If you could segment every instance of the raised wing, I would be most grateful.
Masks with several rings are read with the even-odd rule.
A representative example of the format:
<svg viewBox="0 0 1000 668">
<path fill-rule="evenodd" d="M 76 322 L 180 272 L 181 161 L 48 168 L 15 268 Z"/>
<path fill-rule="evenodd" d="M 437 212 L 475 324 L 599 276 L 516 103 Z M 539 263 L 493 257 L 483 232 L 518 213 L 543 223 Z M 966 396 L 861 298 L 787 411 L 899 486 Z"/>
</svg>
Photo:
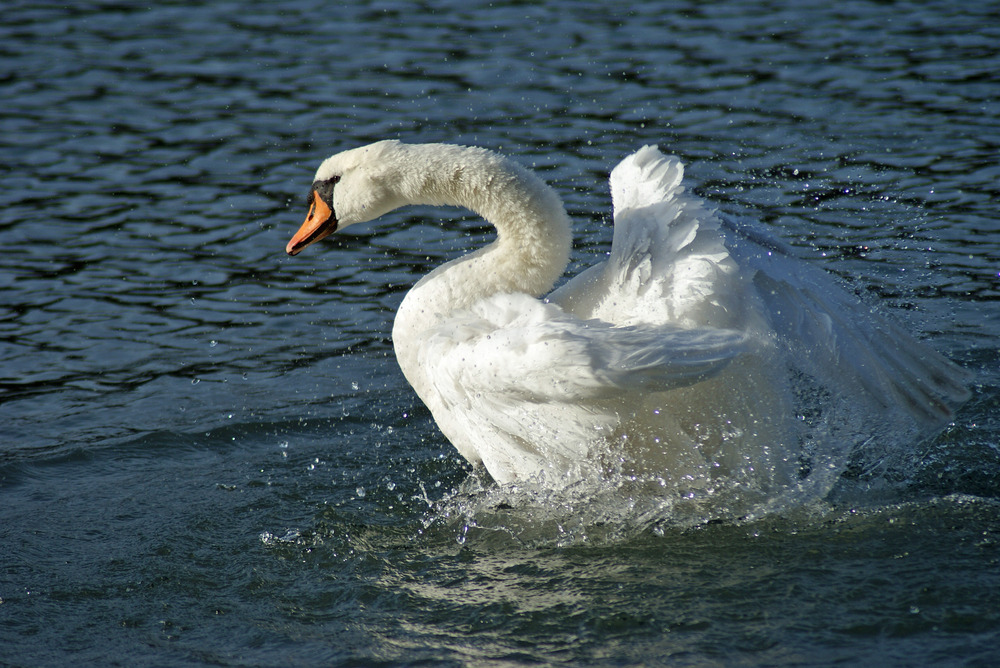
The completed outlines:
<svg viewBox="0 0 1000 668">
<path fill-rule="evenodd" d="M 739 316 L 744 295 L 737 267 L 730 257 L 719 230 L 719 221 L 699 198 L 687 194 L 681 185 L 683 166 L 678 158 L 661 154 L 655 146 L 646 146 L 623 160 L 612 172 L 610 182 L 615 215 L 612 249 L 607 261 L 583 273 L 551 295 L 550 299 L 583 318 L 596 318 L 620 325 L 672 325 L 676 327 L 728 329 L 741 326 Z"/>
<path fill-rule="evenodd" d="M 647 145 L 624 160 L 611 173 L 611 189 L 615 212 L 614 240 L 609 260 L 579 275 L 549 297 L 582 318 L 596 318 L 617 324 L 670 324 L 681 327 L 737 330 L 772 341 L 784 352 L 785 365 L 800 379 L 807 379 L 814 393 L 840 393 L 855 420 L 873 420 L 880 415 L 897 417 L 896 427 L 908 419 L 920 427 L 940 426 L 967 397 L 968 374 L 848 293 L 834 276 L 799 259 L 754 223 L 720 217 L 682 187 L 683 168 L 680 161 Z"/>
<path fill-rule="evenodd" d="M 765 306 L 770 325 L 786 349 L 794 367 L 813 378 L 821 379 L 837 390 L 855 395 L 855 402 L 885 409 L 898 408 L 924 426 L 939 426 L 953 417 L 953 410 L 967 399 L 969 374 L 908 333 L 851 294 L 830 274 L 793 257 L 790 251 L 750 221 L 723 218 L 722 223 L 732 255 L 745 268 Z"/>
</svg>

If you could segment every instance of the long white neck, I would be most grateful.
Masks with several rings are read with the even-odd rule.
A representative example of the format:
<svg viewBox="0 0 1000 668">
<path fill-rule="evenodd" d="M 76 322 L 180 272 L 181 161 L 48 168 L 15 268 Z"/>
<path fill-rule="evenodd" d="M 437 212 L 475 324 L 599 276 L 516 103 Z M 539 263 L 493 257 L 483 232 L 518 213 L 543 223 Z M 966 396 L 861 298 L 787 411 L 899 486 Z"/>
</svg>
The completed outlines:
<svg viewBox="0 0 1000 668">
<path fill-rule="evenodd" d="M 480 299 L 494 294 L 516 292 L 539 296 L 550 290 L 567 265 L 571 243 L 570 222 L 558 195 L 530 171 L 490 151 L 446 145 L 395 145 L 381 156 L 386 168 L 378 178 L 392 180 L 391 189 L 401 204 L 453 205 L 469 209 L 482 216 L 497 229 L 497 239 L 487 246 L 437 268 L 418 282 L 407 295 L 397 313 L 393 333 L 397 356 L 408 379 L 417 387 L 419 379 L 411 378 L 413 357 L 422 332 L 438 323 L 451 312 L 467 307 Z"/>
</svg>

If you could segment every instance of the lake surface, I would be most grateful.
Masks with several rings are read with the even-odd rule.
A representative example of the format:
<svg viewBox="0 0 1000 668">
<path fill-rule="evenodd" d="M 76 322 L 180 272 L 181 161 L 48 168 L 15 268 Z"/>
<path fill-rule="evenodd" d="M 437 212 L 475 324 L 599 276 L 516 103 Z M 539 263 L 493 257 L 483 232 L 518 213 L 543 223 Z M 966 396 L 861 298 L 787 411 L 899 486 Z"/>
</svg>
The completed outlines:
<svg viewBox="0 0 1000 668">
<path fill-rule="evenodd" d="M 0 29 L 0 543 L 0 665 L 633 665 L 995 665 L 1000 658 L 1000 126 L 1000 18 L 995 3 L 745 2 L 359 2 L 66 3 L 8 1 Z M 579 499 L 495 487 L 476 477 L 444 439 L 397 369 L 389 337 L 395 306 L 420 275 L 490 236 L 481 221 L 462 212 L 412 208 L 346 232 L 293 259 L 283 249 L 305 215 L 304 199 L 318 163 L 333 152 L 383 138 L 477 144 L 503 152 L 534 168 L 561 193 L 574 220 L 577 242 L 570 275 L 606 254 L 611 237 L 607 173 L 624 155 L 652 142 L 686 161 L 688 184 L 726 213 L 759 219 L 803 257 L 843 278 L 857 292 L 973 373 L 972 397 L 943 432 L 864 467 L 849 467 L 827 497 L 746 521 L 645 512 L 628 498 Z"/>
</svg>

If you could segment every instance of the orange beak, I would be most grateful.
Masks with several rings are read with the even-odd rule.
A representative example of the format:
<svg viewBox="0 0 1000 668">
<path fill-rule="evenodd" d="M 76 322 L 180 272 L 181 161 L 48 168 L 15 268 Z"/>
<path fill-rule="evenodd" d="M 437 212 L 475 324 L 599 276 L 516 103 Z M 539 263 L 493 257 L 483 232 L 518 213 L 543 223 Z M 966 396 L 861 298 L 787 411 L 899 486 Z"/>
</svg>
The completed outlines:
<svg viewBox="0 0 1000 668">
<path fill-rule="evenodd" d="M 287 254 L 294 256 L 310 245 L 322 239 L 337 230 L 338 222 L 331 209 L 321 197 L 313 191 L 310 197 L 311 202 L 307 218 L 286 246 Z"/>
</svg>

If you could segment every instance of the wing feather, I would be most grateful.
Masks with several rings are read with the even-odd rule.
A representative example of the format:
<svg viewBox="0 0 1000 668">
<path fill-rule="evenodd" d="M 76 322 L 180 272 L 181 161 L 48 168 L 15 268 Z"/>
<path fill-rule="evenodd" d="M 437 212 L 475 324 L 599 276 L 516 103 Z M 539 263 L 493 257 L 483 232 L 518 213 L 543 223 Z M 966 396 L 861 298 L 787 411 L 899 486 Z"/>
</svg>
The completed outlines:
<svg viewBox="0 0 1000 668">
<path fill-rule="evenodd" d="M 484 299 L 462 314 L 456 315 L 430 333 L 421 351 L 422 363 L 448 378 L 449 393 L 489 392 L 507 395 L 510 399 L 540 402 L 556 401 L 570 402 L 603 397 L 626 390 L 660 391 L 685 386 L 714 375 L 743 350 L 744 335 L 734 331 L 710 329 L 681 329 L 674 327 L 619 327 L 597 320 L 583 321 L 554 304 L 541 302 L 526 295 L 510 294 Z"/>
<path fill-rule="evenodd" d="M 866 401 L 884 410 L 897 407 L 923 427 L 939 426 L 953 418 L 953 411 L 969 397 L 969 374 L 850 293 L 831 275 L 791 256 L 789 250 L 773 240 L 749 221 L 723 219 L 723 226 L 732 236 L 729 245 L 734 256 L 749 272 L 773 329 L 787 351 L 792 366 L 841 392 L 862 394 Z"/>
</svg>

